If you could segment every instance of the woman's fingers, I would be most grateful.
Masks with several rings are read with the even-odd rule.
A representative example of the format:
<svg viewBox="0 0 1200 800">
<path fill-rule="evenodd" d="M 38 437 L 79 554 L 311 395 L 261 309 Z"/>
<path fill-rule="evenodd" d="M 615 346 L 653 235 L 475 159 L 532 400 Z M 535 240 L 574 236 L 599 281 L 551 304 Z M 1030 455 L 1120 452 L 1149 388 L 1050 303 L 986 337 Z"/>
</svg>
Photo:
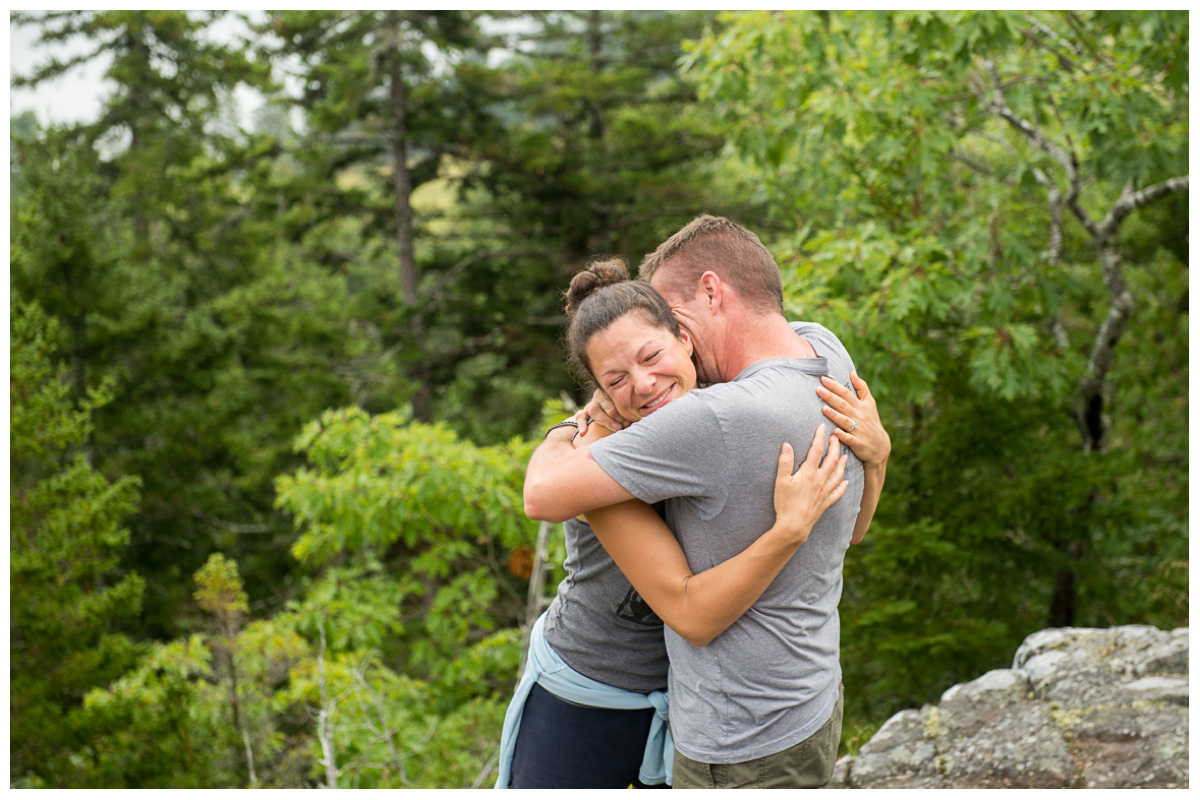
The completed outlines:
<svg viewBox="0 0 1200 800">
<path fill-rule="evenodd" d="M 822 387 L 816 390 L 827 405 L 822 408 L 823 414 L 839 427 L 833 431 L 833 437 L 851 448 L 863 462 L 875 465 L 885 462 L 890 452 L 890 439 L 882 424 L 875 401 L 866 382 L 851 372 L 851 382 L 857 395 L 852 394 L 849 389 L 826 376 L 822 377 Z"/>
<path fill-rule="evenodd" d="M 866 382 L 857 375 L 857 373 L 852 372 L 850 375 L 851 382 L 859 398 L 864 400 L 870 397 L 871 395 L 869 388 Z"/>
<path fill-rule="evenodd" d="M 573 419 L 577 425 L 577 436 L 583 437 L 587 431 L 589 418 L 585 409 L 581 409 L 575 413 Z"/>
<path fill-rule="evenodd" d="M 876 413 L 871 411 L 874 404 L 868 385 L 860 378 L 852 372 L 851 381 L 855 388 L 857 397 L 846 387 L 827 376 L 821 377 L 822 387 L 817 389 L 818 393 L 827 404 L 843 414 L 852 417 L 856 414 L 861 417 L 868 417 Z"/>
<path fill-rule="evenodd" d="M 583 411 L 593 422 L 615 432 L 621 430 L 629 424 L 616 410 L 615 406 L 607 395 L 600 390 L 596 390 L 592 398 L 585 407 Z"/>
<path fill-rule="evenodd" d="M 794 467 L 794 452 L 791 444 L 785 442 L 782 446 L 778 463 L 777 476 L 777 480 L 786 480 L 791 478 Z"/>
<path fill-rule="evenodd" d="M 857 426 L 855 420 L 845 413 L 837 410 L 829 406 L 824 406 L 821 411 L 836 425 L 847 432 L 854 430 Z M 835 435 L 843 431 L 834 430 Z"/>
<path fill-rule="evenodd" d="M 827 375 L 821 377 L 822 386 L 831 393 L 847 401 L 854 399 L 854 394 L 846 387 L 829 376 Z"/>
<path fill-rule="evenodd" d="M 826 430 L 824 424 L 817 426 L 809 451 L 804 463 L 814 465 L 814 467 L 819 464 L 825 449 Z"/>
<path fill-rule="evenodd" d="M 847 412 L 853 407 L 852 401 L 856 399 L 846 387 L 826 376 L 821 377 L 822 387 L 818 388 L 817 392 L 825 402 L 843 412 Z"/>
<path fill-rule="evenodd" d="M 821 496 L 821 509 L 822 513 L 842 497 L 848 486 L 848 481 L 843 479 L 847 462 L 847 455 L 839 455 L 839 447 L 836 439 L 830 443 L 830 450 L 821 466 L 817 477 L 820 482 Z"/>
<path fill-rule="evenodd" d="M 828 451 L 817 473 L 827 480 L 829 476 L 844 468 L 842 461 L 840 449 L 840 442 L 834 437 L 830 442 Z"/>
</svg>

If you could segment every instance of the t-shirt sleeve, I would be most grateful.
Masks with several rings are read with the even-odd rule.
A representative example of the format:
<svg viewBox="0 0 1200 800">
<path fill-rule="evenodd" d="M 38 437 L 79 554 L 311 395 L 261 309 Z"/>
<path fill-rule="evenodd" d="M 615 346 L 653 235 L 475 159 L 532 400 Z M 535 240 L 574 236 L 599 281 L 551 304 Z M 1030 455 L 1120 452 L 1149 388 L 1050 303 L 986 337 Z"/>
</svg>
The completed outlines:
<svg viewBox="0 0 1200 800">
<path fill-rule="evenodd" d="M 671 498 L 684 497 L 697 504 L 702 518 L 711 518 L 723 508 L 727 497 L 727 488 L 719 477 L 724 474 L 728 452 L 719 420 L 709 405 L 703 401 L 695 390 L 628 428 L 591 444 L 589 452 L 606 473 L 637 498 L 652 504 Z"/>
<path fill-rule="evenodd" d="M 813 343 L 818 355 L 826 358 L 848 373 L 856 371 L 853 362 L 847 349 L 837 336 L 824 326 L 818 323 L 806 322 L 791 322 L 790 325 L 797 334 L 808 339 Z"/>
</svg>

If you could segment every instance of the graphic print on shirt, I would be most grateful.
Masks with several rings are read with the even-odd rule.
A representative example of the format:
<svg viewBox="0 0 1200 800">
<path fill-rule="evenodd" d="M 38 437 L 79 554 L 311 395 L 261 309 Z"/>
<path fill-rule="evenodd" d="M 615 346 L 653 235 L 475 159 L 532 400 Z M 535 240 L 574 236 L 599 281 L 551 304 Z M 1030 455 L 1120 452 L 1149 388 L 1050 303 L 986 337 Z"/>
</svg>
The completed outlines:
<svg viewBox="0 0 1200 800">
<path fill-rule="evenodd" d="M 663 625 L 662 621 L 635 589 L 631 586 L 625 597 L 616 610 L 617 616 L 622 619 L 643 625 Z"/>
</svg>

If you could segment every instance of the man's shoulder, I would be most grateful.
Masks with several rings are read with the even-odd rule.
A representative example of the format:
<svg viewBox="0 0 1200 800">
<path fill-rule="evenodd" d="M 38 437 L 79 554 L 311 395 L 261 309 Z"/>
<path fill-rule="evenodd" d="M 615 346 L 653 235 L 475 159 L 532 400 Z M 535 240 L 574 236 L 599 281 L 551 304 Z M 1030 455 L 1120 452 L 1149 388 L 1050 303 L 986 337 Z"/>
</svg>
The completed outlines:
<svg viewBox="0 0 1200 800">
<path fill-rule="evenodd" d="M 838 359 L 844 359 L 853 370 L 853 361 L 846 346 L 836 334 L 820 323 L 805 321 L 792 321 L 788 324 L 798 334 L 813 343 L 819 355 L 827 357 L 832 356 Z"/>
<path fill-rule="evenodd" d="M 819 323 L 810 321 L 790 321 L 789 326 L 799 335 L 806 338 L 815 338 L 824 341 L 835 343 L 844 349 L 844 346 L 838 336 L 825 326 Z"/>
<path fill-rule="evenodd" d="M 623 430 L 599 440 L 590 447 L 603 450 L 617 448 L 633 443 L 634 438 L 643 440 L 661 436 L 674 437 L 683 432 L 700 433 L 711 427 L 720 427 L 713 406 L 706 394 L 709 389 L 693 389 L 652 414 Z"/>
</svg>

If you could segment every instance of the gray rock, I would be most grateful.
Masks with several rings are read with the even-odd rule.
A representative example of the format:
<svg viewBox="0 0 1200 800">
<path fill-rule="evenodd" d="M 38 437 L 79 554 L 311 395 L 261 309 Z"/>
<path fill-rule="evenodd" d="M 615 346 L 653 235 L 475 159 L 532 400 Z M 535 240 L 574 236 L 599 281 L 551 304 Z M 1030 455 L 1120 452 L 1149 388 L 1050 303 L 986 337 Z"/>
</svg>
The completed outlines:
<svg viewBox="0 0 1200 800">
<path fill-rule="evenodd" d="M 1012 669 L 996 670 L 945 691 L 937 705 L 903 711 L 892 717 L 856 755 L 839 761 L 830 788 L 1188 788 L 1188 628 L 1165 632 L 1148 626 L 1126 626 L 1110 629 L 1056 628 L 1031 634 L 1015 653 Z"/>
<path fill-rule="evenodd" d="M 992 671 L 971 682 L 957 685 L 943 693 L 941 700 L 941 706 L 966 702 L 977 703 L 989 703 L 1002 706 L 1029 699 L 1031 676 L 1025 669 L 1002 669 Z"/>
<path fill-rule="evenodd" d="M 883 786 L 917 788 L 936 786 L 929 780 L 938 781 L 936 769 L 936 751 L 932 742 L 926 740 L 924 733 L 928 708 L 922 711 L 907 710 L 894 715 L 858 753 L 851 770 L 850 786 Z"/>
<path fill-rule="evenodd" d="M 939 743 L 943 773 L 954 788 L 1064 788 L 1073 785 L 1074 765 L 1068 746 L 1045 704 L 1031 701 L 997 710 L 991 714 L 979 714 L 961 728 L 949 730 Z"/>
</svg>

